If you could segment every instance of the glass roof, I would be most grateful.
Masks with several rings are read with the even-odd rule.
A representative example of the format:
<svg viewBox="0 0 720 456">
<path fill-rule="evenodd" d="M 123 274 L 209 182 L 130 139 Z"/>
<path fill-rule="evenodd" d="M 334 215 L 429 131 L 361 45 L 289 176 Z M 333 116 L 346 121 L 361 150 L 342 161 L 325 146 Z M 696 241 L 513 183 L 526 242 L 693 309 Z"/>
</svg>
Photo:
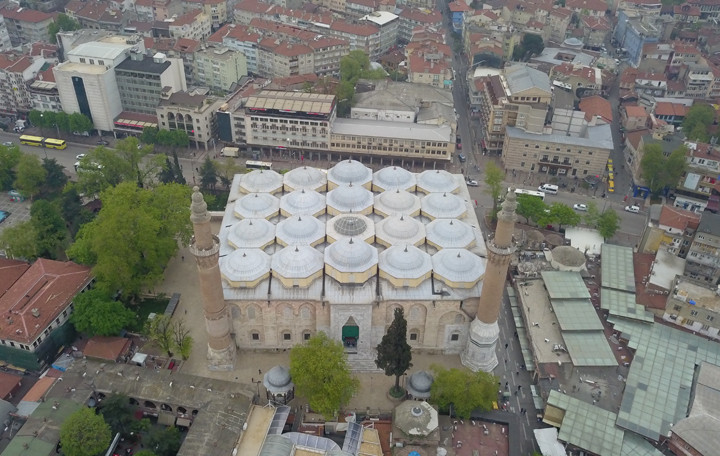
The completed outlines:
<svg viewBox="0 0 720 456">
<path fill-rule="evenodd" d="M 567 299 L 561 300 L 555 299 L 550 302 L 562 331 L 593 330 L 603 331 L 603 325 L 598 316 L 590 301 L 586 299 Z"/>
<path fill-rule="evenodd" d="M 590 294 L 580 274 L 576 272 L 554 271 L 542 271 L 542 276 L 548 293 L 551 300 L 556 299 L 590 299 Z"/>
<path fill-rule="evenodd" d="M 617 316 L 651 323 L 654 321 L 653 314 L 645 310 L 644 306 L 638 305 L 634 293 L 623 292 L 609 288 L 602 288 L 601 295 L 601 307 L 609 311 L 610 316 Z"/>
<path fill-rule="evenodd" d="M 565 344 L 574 366 L 616 366 L 617 362 L 613 352 L 608 343 L 602 331 L 563 331 L 562 334 Z"/>
<path fill-rule="evenodd" d="M 609 244 L 603 244 L 601 252 L 601 256 L 602 260 L 601 265 L 602 287 L 606 287 L 635 293 L 635 285 L 633 259 L 633 252 L 632 248 Z"/>
</svg>

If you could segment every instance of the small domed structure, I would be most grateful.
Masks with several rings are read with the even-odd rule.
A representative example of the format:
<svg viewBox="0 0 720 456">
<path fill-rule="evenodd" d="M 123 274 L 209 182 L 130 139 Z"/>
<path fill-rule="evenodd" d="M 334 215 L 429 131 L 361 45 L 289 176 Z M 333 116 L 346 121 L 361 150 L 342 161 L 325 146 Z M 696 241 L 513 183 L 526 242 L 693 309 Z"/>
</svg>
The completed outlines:
<svg viewBox="0 0 720 456">
<path fill-rule="evenodd" d="M 356 241 L 352 239 L 341 239 L 332 244 L 325 249 L 326 274 L 341 283 L 352 284 L 362 284 L 377 273 L 378 255 L 377 249 L 364 242 Z"/>
<path fill-rule="evenodd" d="M 394 411 L 393 421 L 394 427 L 410 438 L 427 438 L 432 434 L 437 432 L 439 423 L 438 418 L 438 413 L 431 405 L 426 402 L 412 401 L 405 401 L 396 407 Z"/>
<path fill-rule="evenodd" d="M 275 241 L 275 225 L 264 219 L 244 219 L 239 222 L 234 224 L 230 229 L 228 233 L 228 243 L 236 249 L 253 248 L 263 249 Z"/>
<path fill-rule="evenodd" d="M 267 399 L 282 404 L 286 404 L 294 398 L 294 383 L 292 382 L 290 372 L 288 368 L 283 366 L 275 366 L 268 371 L 267 371 L 263 378 L 263 384 L 267 391 Z"/>
<path fill-rule="evenodd" d="M 272 170 L 264 170 L 255 170 L 242 176 L 239 190 L 243 193 L 276 193 L 282 190 L 283 184 L 283 176 Z"/>
<path fill-rule="evenodd" d="M 384 219 L 376 224 L 376 242 L 387 247 L 394 245 L 419 245 L 425 242 L 425 228 L 423 224 L 417 220 L 411 217 L 403 215 L 398 216 L 396 215 Z"/>
<path fill-rule="evenodd" d="M 394 245 L 379 254 L 379 276 L 387 280 L 396 287 L 416 287 L 431 276 L 432 270 L 432 261 L 431 256 L 416 247 L 411 245 L 402 246 L 398 245 Z"/>
<path fill-rule="evenodd" d="M 380 169 L 379 171 L 375 172 L 373 176 L 372 187 L 373 191 L 380 192 L 395 190 L 414 191 L 416 186 L 416 179 L 414 174 L 401 167 L 393 166 Z"/>
<path fill-rule="evenodd" d="M 283 175 L 284 190 L 287 192 L 291 192 L 302 189 L 320 192 L 326 191 L 327 187 L 327 174 L 323 171 L 317 168 L 305 166 L 296 168 Z"/>
<path fill-rule="evenodd" d="M 433 376 L 428 372 L 423 370 L 414 373 L 408 377 L 407 390 L 409 395 L 414 399 L 429 399 L 431 390 L 431 387 L 434 380 Z"/>
<path fill-rule="evenodd" d="M 388 190 L 374 197 L 374 212 L 379 215 L 386 217 L 394 215 L 407 215 L 413 217 L 419 215 L 421 206 L 419 197 L 407 191 L 401 190 Z"/>
<path fill-rule="evenodd" d="M 323 262 L 323 254 L 312 247 L 306 246 L 288 246 L 273 255 L 271 264 L 273 277 L 279 280 L 285 288 L 292 288 L 296 286 L 302 288 L 306 288 L 310 286 L 314 280 L 322 276 L 324 263 Z"/>
<path fill-rule="evenodd" d="M 481 258 L 465 249 L 443 249 L 432 256 L 433 270 L 435 278 L 443 281 L 448 287 L 465 289 L 474 287 L 484 276 L 486 268 L 486 260 Z"/>
<path fill-rule="evenodd" d="M 476 243 L 476 234 L 471 226 L 461 221 L 454 219 L 436 219 L 425 226 L 427 243 L 439 250 L 445 248 L 458 248 L 462 249 L 469 248 Z"/>
<path fill-rule="evenodd" d="M 242 197 L 235 201 L 234 214 L 238 219 L 253 218 L 257 218 L 270 219 L 277 216 L 280 205 L 280 200 L 269 193 L 251 193 Z"/>
<path fill-rule="evenodd" d="M 287 194 L 283 196 L 280 201 L 280 211 L 283 216 L 288 217 L 296 215 L 311 215 L 317 218 L 326 212 L 326 200 L 325 195 L 312 190 L 300 189 Z"/>
<path fill-rule="evenodd" d="M 337 215 L 343 213 L 357 213 L 366 215 L 372 213 L 373 195 L 368 189 L 359 185 L 351 184 L 350 185 L 337 187 L 329 192 L 326 197 L 327 205 L 327 212 L 331 215 Z"/>
<path fill-rule="evenodd" d="M 455 193 L 459 191 L 460 187 L 458 181 L 454 175 L 444 170 L 425 170 L 417 176 L 417 190 L 427 194 L 432 193 Z"/>
<path fill-rule="evenodd" d="M 221 275 L 231 287 L 238 288 L 253 288 L 260 282 L 269 276 L 271 263 L 271 257 L 260 249 L 238 249 L 219 259 L 219 263 Z"/>
<path fill-rule="evenodd" d="M 433 220 L 437 218 L 451 218 L 455 219 L 462 218 L 465 214 L 467 210 L 467 205 L 465 201 L 458 196 L 451 193 L 432 193 L 422 198 L 421 203 L 422 214 Z"/>
<path fill-rule="evenodd" d="M 375 224 L 371 219 L 363 215 L 351 213 L 353 214 L 341 214 L 329 220 L 326 224 L 326 238 L 328 243 L 332 243 L 340 239 L 347 239 L 352 238 L 372 244 L 375 240 Z"/>
<path fill-rule="evenodd" d="M 338 187 L 352 184 L 356 186 L 364 186 L 370 191 L 372 179 L 372 170 L 358 161 L 348 159 L 340 162 L 328 170 L 327 180 L 328 178 L 328 190 L 332 190 Z"/>
<path fill-rule="evenodd" d="M 584 254 L 578 249 L 574 247 L 561 245 L 563 246 L 558 246 L 551 250 L 551 265 L 554 269 L 562 271 L 572 271 L 579 272 L 585 270 L 586 266 L 586 259 Z"/>
<path fill-rule="evenodd" d="M 321 222 L 316 218 L 308 215 L 303 216 L 295 216 L 281 221 L 277 224 L 276 231 L 276 239 L 279 244 L 284 246 L 293 245 L 305 245 L 314 246 L 324 241 L 325 237 L 325 224 Z"/>
</svg>

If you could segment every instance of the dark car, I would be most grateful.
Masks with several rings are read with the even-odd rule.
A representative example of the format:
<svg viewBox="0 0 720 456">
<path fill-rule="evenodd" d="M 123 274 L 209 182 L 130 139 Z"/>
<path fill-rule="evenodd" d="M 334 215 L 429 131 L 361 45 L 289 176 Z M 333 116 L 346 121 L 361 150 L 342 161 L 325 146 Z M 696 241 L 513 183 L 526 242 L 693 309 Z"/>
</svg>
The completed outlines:
<svg viewBox="0 0 720 456">
<path fill-rule="evenodd" d="M 466 158 L 464 154 L 460 153 L 458 155 L 459 162 L 464 163 L 466 160 Z"/>
<path fill-rule="evenodd" d="M 99 145 L 107 145 L 111 144 L 107 141 L 102 139 L 100 140 L 98 140 L 97 143 Z"/>
</svg>

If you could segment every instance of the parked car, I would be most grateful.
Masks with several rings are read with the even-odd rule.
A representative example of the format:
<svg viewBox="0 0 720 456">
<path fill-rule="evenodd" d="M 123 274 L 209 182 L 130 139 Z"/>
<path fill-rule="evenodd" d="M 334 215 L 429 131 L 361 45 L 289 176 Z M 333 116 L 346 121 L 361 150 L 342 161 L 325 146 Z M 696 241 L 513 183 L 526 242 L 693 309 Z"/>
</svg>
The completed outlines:
<svg viewBox="0 0 720 456">
<path fill-rule="evenodd" d="M 464 154 L 460 153 L 458 155 L 458 160 L 462 163 L 466 162 L 466 158 Z"/>
<path fill-rule="evenodd" d="M 78 160 L 78 161 L 83 159 L 86 155 L 87 154 L 80 154 L 76 155 L 76 160 Z"/>
<path fill-rule="evenodd" d="M 478 182 L 476 180 L 470 179 L 466 181 L 466 183 L 468 186 L 477 187 L 479 186 Z"/>
<path fill-rule="evenodd" d="M 578 203 L 580 204 L 575 204 L 573 205 L 573 209 L 580 211 L 587 211 L 588 209 L 586 204 L 584 204 Z"/>
<path fill-rule="evenodd" d="M 14 145 L 15 144 L 11 141 L 6 141 L 5 143 L 4 141 L 2 145 L 6 147 L 10 147 Z"/>
<path fill-rule="evenodd" d="M 456 142 L 456 146 L 458 150 L 462 150 L 462 143 L 458 142 L 457 144 Z"/>
<path fill-rule="evenodd" d="M 628 206 L 625 206 L 624 210 L 628 212 L 635 213 L 637 213 L 636 214 L 640 212 L 640 207 L 636 205 L 632 205 Z"/>
<path fill-rule="evenodd" d="M 107 141 L 102 139 L 100 140 L 98 140 L 97 143 L 99 145 L 107 145 L 111 144 Z"/>
</svg>

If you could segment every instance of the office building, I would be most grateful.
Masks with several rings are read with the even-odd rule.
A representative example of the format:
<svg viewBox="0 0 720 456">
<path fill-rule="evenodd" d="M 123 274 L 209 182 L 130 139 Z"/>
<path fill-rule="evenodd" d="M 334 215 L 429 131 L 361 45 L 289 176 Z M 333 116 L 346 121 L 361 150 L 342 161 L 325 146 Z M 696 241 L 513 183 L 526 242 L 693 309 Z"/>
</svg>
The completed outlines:
<svg viewBox="0 0 720 456">
<path fill-rule="evenodd" d="M 181 59 L 170 59 L 160 52 L 151 57 L 143 54 L 132 52 L 130 57 L 114 68 L 121 102 L 124 111 L 155 115 L 156 108 L 160 101 L 163 90 L 174 92 L 186 90 L 186 84 L 183 65 Z"/>
</svg>

